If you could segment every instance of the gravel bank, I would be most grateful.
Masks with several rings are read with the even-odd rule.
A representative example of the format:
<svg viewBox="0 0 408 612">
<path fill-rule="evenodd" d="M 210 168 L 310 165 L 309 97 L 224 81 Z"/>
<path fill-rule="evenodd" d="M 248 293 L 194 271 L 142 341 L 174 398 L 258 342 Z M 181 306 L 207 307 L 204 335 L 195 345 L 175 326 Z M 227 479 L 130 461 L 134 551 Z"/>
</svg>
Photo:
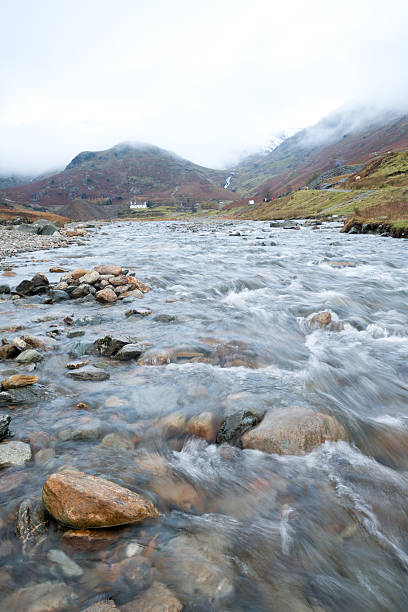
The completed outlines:
<svg viewBox="0 0 408 612">
<path fill-rule="evenodd" d="M 0 227 L 0 259 L 9 256 L 24 252 L 30 252 L 45 249 L 61 248 L 74 243 L 78 243 L 78 238 L 68 237 L 58 232 L 52 235 L 46 235 L 26 234 L 17 230 Z"/>
</svg>

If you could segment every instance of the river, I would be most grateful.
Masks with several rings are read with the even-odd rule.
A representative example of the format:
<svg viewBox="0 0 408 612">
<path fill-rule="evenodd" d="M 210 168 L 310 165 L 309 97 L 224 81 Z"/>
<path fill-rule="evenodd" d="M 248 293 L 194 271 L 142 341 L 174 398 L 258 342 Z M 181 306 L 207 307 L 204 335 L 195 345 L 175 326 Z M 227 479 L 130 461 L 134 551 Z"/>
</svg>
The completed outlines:
<svg viewBox="0 0 408 612">
<path fill-rule="evenodd" d="M 133 306 L 151 309 L 153 314 L 140 318 L 125 315 L 130 303 L 101 306 L 94 301 L 72 300 L 49 305 L 40 297 L 0 302 L 0 328 L 21 324 L 29 334 L 47 337 L 54 344 L 34 370 L 47 394 L 31 401 L 0 409 L 10 415 L 14 440 L 28 440 L 43 432 L 47 450 L 21 467 L 7 467 L 0 472 L 0 582 L 4 596 L 34 584 L 51 581 L 71 588 L 71 604 L 43 609 L 82 610 L 97 598 L 112 597 L 119 608 L 143 590 L 153 578 L 171 587 L 187 611 L 387 611 L 407 610 L 408 526 L 408 271 L 405 241 L 376 236 L 340 234 L 336 224 L 324 224 L 316 230 L 303 224 L 299 231 L 270 227 L 268 222 L 188 222 L 110 223 L 91 231 L 91 239 L 82 246 L 20 255 L 1 264 L 13 264 L 16 276 L 3 281 L 14 285 L 40 271 L 55 283 L 61 275 L 47 273 L 50 266 L 91 268 L 103 263 L 123 265 L 153 289 Z M 38 497 L 47 476 L 65 466 L 103 477 L 148 496 L 162 512 L 159 522 L 125 528 L 96 541 L 77 542 L 52 523 L 47 535 L 34 549 L 25 552 L 15 533 L 16 512 L 21 500 Z M 201 437 L 144 435 L 148 423 L 175 413 L 190 417 L 209 410 L 220 419 L 226 414 L 250 407 L 260 412 L 304 406 L 336 417 L 348 432 L 349 441 L 327 442 L 304 456 L 278 455 L 206 443 Z M 148 354 L 171 350 L 180 356 L 172 364 L 151 366 L 91 357 L 111 378 L 105 381 L 74 381 L 66 376 L 66 362 L 85 354 L 87 343 L 107 334 L 127 334 L 151 346 Z M 146 560 L 144 574 L 129 580 L 112 571 L 127 557 L 137 554 Z M 60 549 L 80 568 L 74 576 L 52 559 Z M 322 311 L 330 311 L 333 324 L 324 328 L 310 326 L 311 316 Z M 11 361 L 0 361 L 2 378 L 25 370 Z M 82 337 L 66 337 L 73 330 L 84 331 Z M 10 339 L 20 334 L 3 331 L 1 336 Z M 63 320 L 70 315 L 75 324 L 67 326 Z"/>
</svg>

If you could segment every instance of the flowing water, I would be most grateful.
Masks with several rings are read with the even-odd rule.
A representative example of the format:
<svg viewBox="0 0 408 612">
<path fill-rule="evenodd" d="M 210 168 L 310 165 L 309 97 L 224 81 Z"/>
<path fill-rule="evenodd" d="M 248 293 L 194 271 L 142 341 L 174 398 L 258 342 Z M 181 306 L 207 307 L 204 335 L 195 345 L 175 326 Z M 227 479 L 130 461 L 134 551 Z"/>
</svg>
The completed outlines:
<svg viewBox="0 0 408 612">
<path fill-rule="evenodd" d="M 42 271 L 55 283 L 61 275 L 47 273 L 50 266 L 91 268 L 102 263 L 121 264 L 153 288 L 141 301 L 103 306 L 85 299 L 44 305 L 42 297 L 0 302 L 0 328 L 23 324 L 24 332 L 1 332 L 8 340 L 25 332 L 48 338 L 53 347 L 35 370 L 44 395 L 0 410 L 12 416 L 11 429 L 16 440 L 45 440 L 44 449 L 23 467 L 7 467 L 0 472 L 0 581 L 3 597 L 24 587 L 48 581 L 68 585 L 72 596 L 68 607 L 43 608 L 81 610 L 98 598 L 112 597 L 119 607 L 137 596 L 154 579 L 167 584 L 189 610 L 265 611 L 369 611 L 407 610 L 408 530 L 408 273 L 405 242 L 377 236 L 350 236 L 327 224 L 316 231 L 304 225 L 300 231 L 270 228 L 268 222 L 198 222 L 113 223 L 97 229 L 85 245 L 18 256 L 7 262 L 17 266 L 11 285 Z M 102 533 L 98 539 L 68 537 L 54 522 L 38 544 L 25 550 L 15 533 L 16 512 L 21 500 L 39 497 L 47 476 L 65 466 L 103 477 L 141 493 L 156 503 L 162 514 L 160 521 Z M 208 410 L 219 418 L 246 407 L 259 412 L 302 405 L 336 417 L 348 431 L 349 441 L 328 442 L 304 456 L 276 455 L 207 443 L 202 439 L 188 437 L 177 423 Z M 111 374 L 108 381 L 74 381 L 66 377 L 66 362 L 85 353 L 90 342 L 106 334 L 126 334 L 146 343 L 153 363 L 157 353 L 173 355 L 168 365 L 147 365 L 90 357 L 91 361 Z M 137 579 L 120 575 L 123 560 L 134 556 L 143 562 Z M 63 550 L 80 568 L 73 577 L 63 565 L 54 562 L 55 550 Z M 332 324 L 318 329 L 310 325 L 311 315 L 330 310 Z M 26 371 L 11 361 L 1 361 L 1 377 Z M 153 314 L 142 318 L 124 315 L 132 307 L 150 308 Z M 169 436 L 157 427 L 170 414 L 175 422 Z M 74 339 L 66 336 L 75 329 L 85 334 Z M 69 314 L 75 322 L 69 327 L 62 320 Z M 230 230 L 240 230 L 241 236 L 229 236 Z M 55 341 L 46 334 L 57 330 Z"/>
</svg>

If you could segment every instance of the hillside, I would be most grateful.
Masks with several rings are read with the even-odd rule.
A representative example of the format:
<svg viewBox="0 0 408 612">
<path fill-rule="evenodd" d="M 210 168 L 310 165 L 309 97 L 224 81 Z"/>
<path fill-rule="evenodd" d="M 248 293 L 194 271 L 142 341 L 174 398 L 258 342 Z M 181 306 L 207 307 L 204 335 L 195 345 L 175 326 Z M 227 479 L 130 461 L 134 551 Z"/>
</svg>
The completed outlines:
<svg viewBox="0 0 408 612">
<path fill-rule="evenodd" d="M 341 177 L 336 177 L 338 181 L 331 190 L 302 189 L 269 202 L 261 202 L 250 208 L 246 205 L 232 209 L 235 217 L 259 220 L 312 217 L 348 216 L 349 220 L 346 228 L 356 227 L 361 229 L 364 224 L 370 224 L 373 230 L 377 227 L 385 225 L 388 232 L 396 236 L 408 235 L 408 151 L 388 153 L 371 160 L 356 173 L 345 178 L 344 183 Z"/>
<path fill-rule="evenodd" d="M 282 143 L 269 154 L 252 156 L 246 159 L 234 169 L 234 173 L 231 183 L 231 188 L 250 196 L 260 197 L 276 195 L 293 191 L 302 187 L 319 174 L 340 166 L 365 163 L 374 156 L 389 150 L 396 151 L 408 148 L 408 115 L 400 116 L 389 113 L 361 120 L 357 111 L 340 111 L 327 117 L 315 125 L 299 132 Z M 364 116 L 364 108 L 360 114 Z"/>
<path fill-rule="evenodd" d="M 204 168 L 160 148 L 148 145 L 136 145 L 124 143 L 107 150 L 95 152 L 85 151 L 76 156 L 63 171 L 48 177 L 1 191 L 0 195 L 15 203 L 37 205 L 67 217 L 87 219 L 108 217 L 122 209 L 127 209 L 130 200 L 151 200 L 157 203 L 177 204 L 183 202 L 224 199 L 226 194 L 223 188 L 226 172 Z"/>
</svg>

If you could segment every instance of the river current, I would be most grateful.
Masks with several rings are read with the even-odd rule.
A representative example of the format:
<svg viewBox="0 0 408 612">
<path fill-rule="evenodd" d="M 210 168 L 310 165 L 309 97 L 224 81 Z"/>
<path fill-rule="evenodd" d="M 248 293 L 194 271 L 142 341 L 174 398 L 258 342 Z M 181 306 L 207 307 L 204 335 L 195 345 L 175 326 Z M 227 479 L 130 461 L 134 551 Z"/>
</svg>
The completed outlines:
<svg viewBox="0 0 408 612">
<path fill-rule="evenodd" d="M 3 280 L 12 286 L 40 271 L 55 283 L 61 275 L 47 273 L 53 264 L 69 270 L 119 263 L 152 288 L 141 301 L 102 306 L 94 301 L 73 300 L 45 305 L 42 297 L 0 302 L 1 335 L 9 340 L 23 332 L 5 331 L 20 324 L 32 335 L 50 338 L 53 346 L 34 369 L 47 394 L 21 405 L 0 406 L 0 414 L 10 414 L 13 439 L 26 440 L 43 431 L 50 450 L 22 466 L 0 471 L 0 585 L 4 596 L 31 585 L 51 580 L 72 590 L 71 606 L 51 609 L 82 610 L 99 598 L 112 597 L 119 608 L 144 590 L 153 578 L 169 586 L 188 611 L 399 611 L 408 610 L 408 275 L 406 241 L 377 236 L 340 234 L 338 224 L 324 224 L 317 229 L 302 224 L 300 231 L 269 226 L 269 222 L 191 222 L 109 223 L 90 230 L 90 240 L 81 246 L 19 255 L 1 265 L 13 265 L 16 276 Z M 145 495 L 155 503 L 162 514 L 160 521 L 131 527 L 79 543 L 52 523 L 46 538 L 27 552 L 14 532 L 17 509 L 22 500 L 39 497 L 46 478 L 64 466 L 101 476 Z M 219 417 L 248 407 L 260 412 L 303 406 L 336 417 L 348 432 L 349 441 L 327 442 L 303 456 L 277 455 L 206 443 L 203 439 L 186 436 L 143 435 L 149 423 L 176 413 L 190 417 L 209 410 Z M 106 335 L 126 334 L 150 346 L 148 355 L 171 350 L 180 356 L 168 365 L 145 365 L 90 358 L 111 376 L 107 381 L 74 381 L 66 376 L 66 362 L 87 354 L 86 344 Z M 112 571 L 132 554 L 147 560 L 143 575 L 132 581 Z M 73 575 L 53 558 L 60 549 L 81 569 Z M 331 312 L 332 326 L 312 327 L 311 316 L 323 311 Z M 1 378 L 26 371 L 11 361 L 0 361 Z M 132 306 L 152 309 L 152 315 L 140 318 L 124 315 Z M 85 332 L 82 336 L 68 338 L 73 329 Z M 66 316 L 73 318 L 73 326 L 63 323 Z"/>
</svg>

